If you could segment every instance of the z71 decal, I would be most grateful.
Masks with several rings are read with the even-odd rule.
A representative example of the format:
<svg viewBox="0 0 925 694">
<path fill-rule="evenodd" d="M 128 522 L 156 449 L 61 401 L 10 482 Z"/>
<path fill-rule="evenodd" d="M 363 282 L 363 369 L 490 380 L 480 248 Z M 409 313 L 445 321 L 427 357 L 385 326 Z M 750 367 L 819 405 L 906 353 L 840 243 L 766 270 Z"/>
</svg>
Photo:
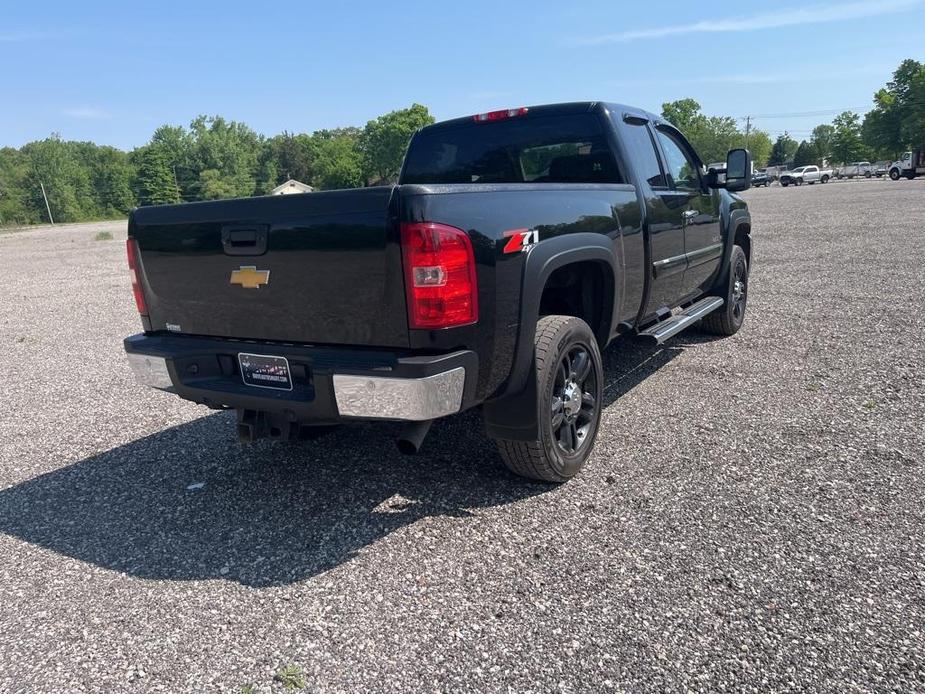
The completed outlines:
<svg viewBox="0 0 925 694">
<path fill-rule="evenodd" d="M 504 232 L 503 236 L 509 238 L 503 250 L 504 254 L 520 252 L 526 252 L 531 247 L 539 241 L 539 231 L 536 229 L 517 229 Z"/>
</svg>

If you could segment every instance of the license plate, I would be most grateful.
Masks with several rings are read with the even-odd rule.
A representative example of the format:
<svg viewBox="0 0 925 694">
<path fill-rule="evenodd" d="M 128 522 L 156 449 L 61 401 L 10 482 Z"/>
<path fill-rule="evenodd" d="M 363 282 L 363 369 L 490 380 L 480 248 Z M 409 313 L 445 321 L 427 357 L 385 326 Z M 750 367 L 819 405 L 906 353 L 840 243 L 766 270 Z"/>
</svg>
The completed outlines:
<svg viewBox="0 0 925 694">
<path fill-rule="evenodd" d="M 292 390 L 292 383 L 288 361 L 285 357 L 239 353 L 238 358 L 243 382 L 250 386 L 282 390 Z"/>
</svg>

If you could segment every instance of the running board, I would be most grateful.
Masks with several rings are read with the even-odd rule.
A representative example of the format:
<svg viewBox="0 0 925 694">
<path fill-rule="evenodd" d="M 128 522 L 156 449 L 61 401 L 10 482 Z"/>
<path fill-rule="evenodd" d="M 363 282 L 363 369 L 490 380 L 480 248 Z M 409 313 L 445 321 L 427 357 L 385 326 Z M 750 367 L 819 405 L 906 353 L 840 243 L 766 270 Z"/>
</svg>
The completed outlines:
<svg viewBox="0 0 925 694">
<path fill-rule="evenodd" d="M 661 344 L 678 333 L 701 319 L 724 304 L 724 298 L 711 296 L 700 300 L 685 309 L 680 313 L 657 323 L 645 330 L 638 333 L 639 337 L 655 341 L 656 344 Z"/>
</svg>

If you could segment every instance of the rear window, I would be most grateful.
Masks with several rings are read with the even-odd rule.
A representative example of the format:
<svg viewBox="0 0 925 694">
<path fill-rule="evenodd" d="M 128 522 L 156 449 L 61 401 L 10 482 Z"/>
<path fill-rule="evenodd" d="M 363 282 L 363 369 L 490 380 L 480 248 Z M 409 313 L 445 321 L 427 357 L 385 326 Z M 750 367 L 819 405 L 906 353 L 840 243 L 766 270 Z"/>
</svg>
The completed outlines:
<svg viewBox="0 0 925 694">
<path fill-rule="evenodd" d="M 426 129 L 415 135 L 408 152 L 401 182 L 429 184 L 452 183 L 622 183 L 609 148 L 600 120 L 593 114 L 575 114 L 562 116 L 529 116 L 494 122 L 470 123 L 456 126 Z"/>
</svg>

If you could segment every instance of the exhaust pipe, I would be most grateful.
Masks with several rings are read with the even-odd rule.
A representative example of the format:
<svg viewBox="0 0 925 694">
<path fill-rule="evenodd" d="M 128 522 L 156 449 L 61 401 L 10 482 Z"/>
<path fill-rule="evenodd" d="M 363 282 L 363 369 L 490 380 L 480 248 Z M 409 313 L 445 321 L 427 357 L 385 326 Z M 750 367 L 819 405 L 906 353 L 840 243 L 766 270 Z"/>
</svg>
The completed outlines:
<svg viewBox="0 0 925 694">
<path fill-rule="evenodd" d="M 396 443 L 399 451 L 406 455 L 413 455 L 419 452 L 425 438 L 430 430 L 433 420 L 424 420 L 426 421 L 411 422 L 406 425 L 401 434 L 397 439 Z"/>
</svg>

